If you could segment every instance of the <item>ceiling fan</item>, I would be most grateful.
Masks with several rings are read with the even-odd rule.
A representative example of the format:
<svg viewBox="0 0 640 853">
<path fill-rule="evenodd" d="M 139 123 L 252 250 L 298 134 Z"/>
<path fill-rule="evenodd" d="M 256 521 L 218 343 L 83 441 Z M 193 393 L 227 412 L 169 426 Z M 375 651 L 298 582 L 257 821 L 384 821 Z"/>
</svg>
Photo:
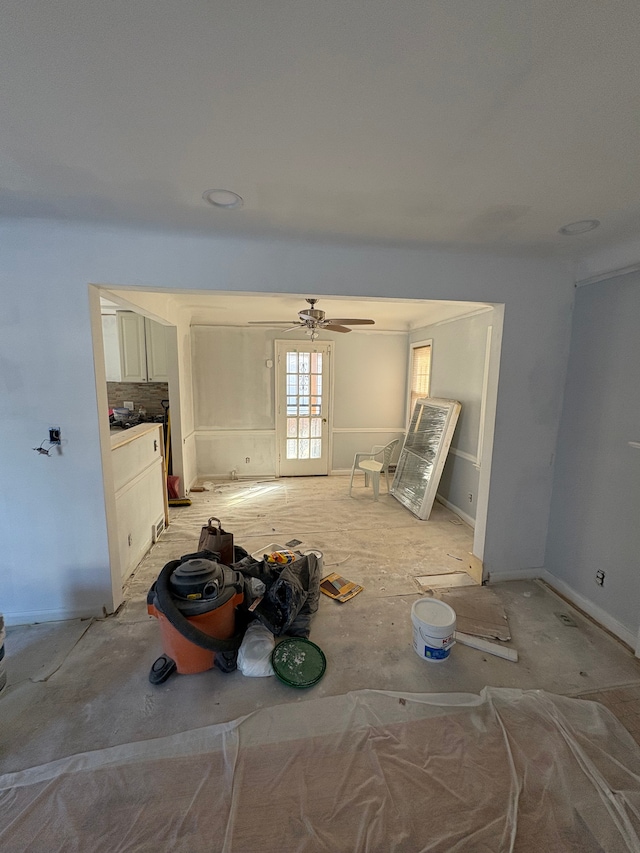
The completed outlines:
<svg viewBox="0 0 640 853">
<path fill-rule="evenodd" d="M 298 321 L 292 326 L 282 331 L 287 332 L 299 328 L 306 329 L 312 341 L 318 337 L 318 331 L 323 329 L 343 333 L 353 331 L 346 326 L 357 325 L 372 325 L 376 321 L 369 319 L 355 319 L 337 318 L 329 319 L 325 317 L 325 312 L 314 307 L 319 300 L 314 298 L 307 298 L 310 308 L 304 309 L 298 312 Z M 253 325 L 289 325 L 289 321 L 248 321 Z"/>
</svg>

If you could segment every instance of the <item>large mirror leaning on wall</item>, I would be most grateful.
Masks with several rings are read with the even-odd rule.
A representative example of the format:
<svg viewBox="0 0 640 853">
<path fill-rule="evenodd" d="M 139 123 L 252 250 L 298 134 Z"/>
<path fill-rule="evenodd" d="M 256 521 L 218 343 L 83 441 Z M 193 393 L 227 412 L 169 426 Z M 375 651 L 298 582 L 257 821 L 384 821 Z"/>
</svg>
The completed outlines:
<svg viewBox="0 0 640 853">
<path fill-rule="evenodd" d="M 392 495 L 420 519 L 425 520 L 429 518 L 448 452 L 461 408 L 459 401 L 435 398 L 421 398 L 416 401 L 409 427 L 396 469 L 391 491 Z"/>
</svg>

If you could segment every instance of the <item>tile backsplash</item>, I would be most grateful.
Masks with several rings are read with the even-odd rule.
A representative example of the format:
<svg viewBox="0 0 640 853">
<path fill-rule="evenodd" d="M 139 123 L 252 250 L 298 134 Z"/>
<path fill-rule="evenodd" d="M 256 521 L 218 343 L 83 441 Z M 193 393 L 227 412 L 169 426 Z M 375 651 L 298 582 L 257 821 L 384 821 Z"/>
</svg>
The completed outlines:
<svg viewBox="0 0 640 853">
<path fill-rule="evenodd" d="M 125 401 L 132 401 L 136 412 L 141 408 L 145 410 L 148 416 L 163 415 L 161 400 L 168 399 L 168 383 L 156 382 L 133 383 L 107 382 L 108 403 L 110 408 L 123 407 Z"/>
</svg>

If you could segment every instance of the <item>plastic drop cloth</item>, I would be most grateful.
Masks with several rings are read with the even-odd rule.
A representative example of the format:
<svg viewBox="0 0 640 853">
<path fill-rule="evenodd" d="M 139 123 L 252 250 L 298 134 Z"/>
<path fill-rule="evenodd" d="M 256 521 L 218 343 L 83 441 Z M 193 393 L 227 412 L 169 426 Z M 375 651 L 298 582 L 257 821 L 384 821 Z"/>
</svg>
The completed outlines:
<svg viewBox="0 0 640 853">
<path fill-rule="evenodd" d="M 640 749 L 608 711 L 596 703 L 558 697 L 542 692 L 487 688 L 480 694 L 417 695 L 366 691 L 263 709 L 239 720 L 163 738 L 89 752 L 0 777 L 0 847 L 1 851 L 119 853 L 123 851 L 241 851 L 248 853 L 390 851 L 443 853 L 515 851 L 597 853 L 640 851 Z"/>
</svg>

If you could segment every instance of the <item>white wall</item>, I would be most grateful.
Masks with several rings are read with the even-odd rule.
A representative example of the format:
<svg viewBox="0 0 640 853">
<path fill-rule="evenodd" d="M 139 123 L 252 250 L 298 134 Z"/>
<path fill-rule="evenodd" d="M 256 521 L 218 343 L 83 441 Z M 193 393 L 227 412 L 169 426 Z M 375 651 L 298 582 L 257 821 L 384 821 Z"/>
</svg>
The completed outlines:
<svg viewBox="0 0 640 853">
<path fill-rule="evenodd" d="M 629 446 L 628 441 L 640 442 L 640 395 L 637 388 L 640 363 L 640 272 L 577 289 L 571 347 L 558 447 L 545 566 L 563 590 L 623 639 L 634 645 L 640 614 L 640 449 Z M 596 585 L 596 571 L 605 571 L 604 586 Z"/>
<path fill-rule="evenodd" d="M 202 326 L 192 326 L 192 349 L 195 428 L 199 431 L 243 429 L 248 430 L 274 430 L 274 404 L 273 399 L 274 367 L 267 367 L 266 362 L 275 358 L 273 341 L 277 334 L 273 329 Z"/>
<path fill-rule="evenodd" d="M 332 471 L 351 470 L 355 452 L 368 450 L 375 445 L 384 445 L 393 439 L 403 437 L 407 365 L 406 357 L 407 335 L 380 333 L 369 331 L 355 331 L 350 334 L 335 334 L 335 365 Z"/>
<path fill-rule="evenodd" d="M 194 418 L 197 474 L 201 477 L 229 477 L 234 468 L 240 476 L 262 476 L 275 474 L 274 389 L 274 338 L 277 334 L 273 329 L 202 326 L 193 326 L 191 330 L 191 354 L 193 369 Z M 271 369 L 266 365 L 269 359 L 272 363 Z"/>
<path fill-rule="evenodd" d="M 309 340 L 302 332 L 289 333 L 284 339 L 281 331 L 271 328 L 252 328 L 193 326 L 192 331 L 192 347 L 194 402 L 198 472 L 199 476 L 227 477 L 234 468 L 240 476 L 274 475 L 276 468 L 275 404 L 275 367 L 268 368 L 267 361 L 274 361 L 274 340 Z M 406 357 L 407 335 L 354 331 L 348 334 L 323 332 L 322 340 L 334 340 L 334 382 L 332 452 L 331 471 L 350 469 L 355 451 L 369 448 L 375 444 L 383 444 L 402 433 L 406 380 Z"/>
<path fill-rule="evenodd" d="M 87 286 L 89 282 L 147 288 L 300 293 L 301 287 L 317 295 L 334 295 L 483 301 L 506 304 L 501 370 L 484 559 L 488 570 L 525 570 L 543 563 L 556 439 L 567 355 L 573 286 L 569 273 L 553 261 L 443 251 L 214 238 L 34 221 L 4 222 L 0 227 L 2 310 L 0 314 L 0 378 L 3 404 L 0 410 L 0 466 L 5 484 L 0 499 L 2 609 L 10 619 L 96 613 L 113 606 L 109 564 Z M 31 449 L 44 438 L 50 425 L 60 425 L 65 442 L 62 456 L 40 457 Z"/>
<path fill-rule="evenodd" d="M 478 498 L 480 459 L 480 438 L 483 392 L 487 354 L 487 334 L 497 322 L 492 309 L 463 318 L 431 325 L 415 331 L 410 336 L 411 342 L 432 340 L 430 396 L 457 400 L 463 404 L 438 491 L 451 507 L 456 509 L 469 520 L 475 520 Z M 473 496 L 469 502 L 468 494 Z"/>
</svg>

